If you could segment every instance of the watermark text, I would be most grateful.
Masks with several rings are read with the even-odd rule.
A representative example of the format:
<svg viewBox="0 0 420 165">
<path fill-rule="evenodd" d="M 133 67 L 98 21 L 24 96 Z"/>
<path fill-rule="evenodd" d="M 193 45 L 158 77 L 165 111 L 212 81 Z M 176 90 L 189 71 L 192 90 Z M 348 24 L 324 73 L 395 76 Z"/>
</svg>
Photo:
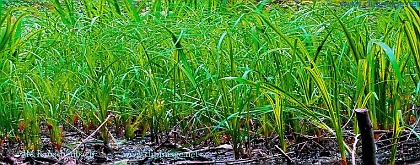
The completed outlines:
<svg viewBox="0 0 420 165">
<path fill-rule="evenodd" d="M 357 1 L 349 2 L 340 2 L 340 6 L 343 7 L 355 7 L 374 8 L 402 8 L 408 6 L 410 6 L 414 8 L 418 8 L 420 4 L 420 1 L 415 1 L 406 3 L 402 2 L 385 2 L 387 1 L 377 2 L 373 1 L 369 0 L 370 1 L 355 2 Z"/>
</svg>

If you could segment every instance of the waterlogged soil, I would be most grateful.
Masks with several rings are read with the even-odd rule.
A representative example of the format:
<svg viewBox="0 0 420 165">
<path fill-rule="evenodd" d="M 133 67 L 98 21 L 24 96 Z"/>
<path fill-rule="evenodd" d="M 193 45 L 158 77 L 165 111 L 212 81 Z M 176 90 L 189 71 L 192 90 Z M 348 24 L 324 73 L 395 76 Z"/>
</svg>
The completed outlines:
<svg viewBox="0 0 420 165">
<path fill-rule="evenodd" d="M 193 141 L 199 138 L 198 135 L 204 135 L 204 132 L 197 132 L 196 139 L 191 139 L 178 135 L 176 131 L 172 131 L 166 134 L 162 133 L 158 137 L 159 141 L 154 140 L 147 134 L 143 137 L 137 137 L 131 140 L 125 140 L 121 136 L 118 138 L 112 136 L 110 144 L 105 146 L 101 140 L 93 138 L 87 138 L 89 134 L 83 134 L 80 132 L 66 132 L 64 136 L 67 140 L 63 143 L 63 147 L 58 151 L 52 148 L 48 135 L 42 135 L 42 148 L 36 151 L 24 150 L 22 144 L 13 142 L 7 141 L 0 147 L 0 165 L 7 164 L 63 164 L 67 165 L 82 164 L 327 164 L 339 164 L 340 156 L 337 143 L 327 135 L 313 136 L 293 134 L 287 136 L 287 140 L 289 144 L 286 152 L 280 152 L 278 136 L 274 135 L 267 138 L 255 137 L 250 141 L 246 142 L 242 145 L 238 159 L 235 159 L 232 144 L 227 140 L 223 141 L 226 143 L 216 145 L 209 140 L 198 142 L 193 144 Z M 399 140 L 396 160 L 397 164 L 420 164 L 420 140 L 410 131 L 404 131 Z M 376 143 L 377 149 L 377 160 L 379 164 L 388 164 L 390 155 L 392 138 L 392 131 L 376 131 L 377 137 Z M 345 131 L 346 141 L 350 148 L 356 147 L 356 155 L 352 161 L 352 155 L 347 155 L 347 162 L 350 163 L 355 160 L 356 164 L 361 164 L 361 149 L 360 140 L 355 140 L 355 136 L 350 133 L 350 131 Z"/>
</svg>

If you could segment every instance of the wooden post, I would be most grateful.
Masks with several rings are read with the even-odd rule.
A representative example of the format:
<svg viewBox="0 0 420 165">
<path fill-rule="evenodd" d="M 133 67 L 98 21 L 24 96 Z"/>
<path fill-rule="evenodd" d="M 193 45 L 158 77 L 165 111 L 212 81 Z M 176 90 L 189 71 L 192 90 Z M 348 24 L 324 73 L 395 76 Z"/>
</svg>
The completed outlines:
<svg viewBox="0 0 420 165">
<path fill-rule="evenodd" d="M 376 149 L 374 141 L 373 126 L 370 119 L 368 111 L 368 109 L 355 109 L 356 116 L 358 121 L 358 125 L 360 130 L 362 141 L 362 156 L 363 164 L 368 165 L 377 165 L 375 154 L 376 153 Z"/>
</svg>

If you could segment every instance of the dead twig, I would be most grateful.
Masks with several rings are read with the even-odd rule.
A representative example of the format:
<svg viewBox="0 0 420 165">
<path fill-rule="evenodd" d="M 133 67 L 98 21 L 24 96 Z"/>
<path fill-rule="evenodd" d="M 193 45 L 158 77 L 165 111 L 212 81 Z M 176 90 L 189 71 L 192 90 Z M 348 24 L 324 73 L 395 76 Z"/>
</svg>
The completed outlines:
<svg viewBox="0 0 420 165">
<path fill-rule="evenodd" d="M 285 157 L 286 157 L 286 158 L 288 161 L 288 163 L 292 163 L 294 161 L 279 147 L 277 146 L 279 145 L 275 145 L 275 148 L 280 151 L 281 154 Z"/>
<path fill-rule="evenodd" d="M 356 158 L 357 143 L 359 139 L 357 138 L 361 135 L 359 134 L 358 133 L 355 137 L 355 140 L 353 144 L 352 157 L 352 164 L 355 165 L 356 163 L 356 161 L 355 156 Z"/>
<path fill-rule="evenodd" d="M 91 139 L 96 133 L 97 132 L 99 131 L 112 116 L 115 116 L 111 114 L 102 122 L 102 123 L 99 127 L 86 138 L 74 148 L 71 152 L 62 157 L 60 157 L 58 161 L 53 165 L 58 165 L 58 163 L 62 160 L 67 157 L 66 155 L 70 155 L 70 154 L 75 152 L 79 147 Z"/>
</svg>

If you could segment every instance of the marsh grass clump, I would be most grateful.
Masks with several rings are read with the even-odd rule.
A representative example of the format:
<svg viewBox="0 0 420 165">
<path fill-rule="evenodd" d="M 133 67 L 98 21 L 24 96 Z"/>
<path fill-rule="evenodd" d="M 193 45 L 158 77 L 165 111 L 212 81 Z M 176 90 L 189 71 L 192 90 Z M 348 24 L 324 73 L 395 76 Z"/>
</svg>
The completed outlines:
<svg viewBox="0 0 420 165">
<path fill-rule="evenodd" d="M 85 0 L 81 1 L 65 0 L 45 1 L 48 10 L 41 7 L 1 7 L 0 66 L 0 148 L 6 138 L 11 143 L 24 143 L 24 149 L 36 150 L 47 144 L 41 143 L 41 136 L 47 136 L 57 152 L 64 147 L 68 147 L 66 132 L 75 131 L 92 136 L 106 145 L 118 143 L 118 138 L 132 140 L 138 137 L 149 137 L 155 145 L 163 144 L 171 138 L 185 146 L 203 143 L 210 145 L 232 144 L 235 159 L 251 156 L 253 140 L 263 136 L 268 147 L 274 148 L 270 139 L 276 139 L 280 150 L 285 152 L 298 143 L 299 136 L 335 140 L 342 164 L 346 164 L 353 150 L 354 135 L 358 133 L 357 122 L 352 110 L 358 108 L 368 108 L 375 130 L 393 131 L 391 164 L 395 164 L 400 134 L 408 131 L 419 137 L 415 129 L 418 117 L 411 108 L 418 108 L 420 85 L 419 19 L 418 10 L 410 7 L 390 10 L 367 8 L 342 8 L 338 5 L 325 2 L 302 4 L 298 8 L 277 6 L 265 7 L 268 1 L 258 3 L 243 1 L 183 1 Z"/>
</svg>

